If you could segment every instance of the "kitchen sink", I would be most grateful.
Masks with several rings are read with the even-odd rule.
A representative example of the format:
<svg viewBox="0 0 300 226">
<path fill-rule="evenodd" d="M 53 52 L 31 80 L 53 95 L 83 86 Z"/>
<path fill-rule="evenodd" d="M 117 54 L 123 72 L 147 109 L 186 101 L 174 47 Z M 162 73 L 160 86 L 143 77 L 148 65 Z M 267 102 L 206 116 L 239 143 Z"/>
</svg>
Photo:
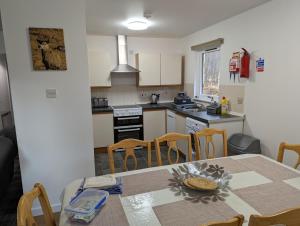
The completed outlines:
<svg viewBox="0 0 300 226">
<path fill-rule="evenodd" d="M 205 108 L 201 108 L 197 107 L 198 108 L 189 108 L 181 109 L 185 112 L 202 112 L 207 110 Z"/>
</svg>

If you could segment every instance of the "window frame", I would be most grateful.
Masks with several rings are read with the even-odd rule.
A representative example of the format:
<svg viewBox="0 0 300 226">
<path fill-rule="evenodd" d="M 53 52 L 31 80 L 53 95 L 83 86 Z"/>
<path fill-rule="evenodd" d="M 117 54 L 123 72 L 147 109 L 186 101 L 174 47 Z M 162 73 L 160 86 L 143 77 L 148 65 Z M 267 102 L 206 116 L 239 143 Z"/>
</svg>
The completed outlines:
<svg viewBox="0 0 300 226">
<path fill-rule="evenodd" d="M 197 67 L 194 82 L 194 99 L 199 101 L 206 102 L 219 101 L 219 95 L 213 95 L 203 94 L 203 68 L 204 54 L 207 53 L 217 51 L 219 51 L 220 55 L 220 66 L 218 67 L 221 67 L 221 48 L 219 47 L 216 48 L 199 52 L 198 53 L 196 57 L 197 57 Z M 219 79 L 219 87 L 220 85 L 220 77 Z"/>
</svg>

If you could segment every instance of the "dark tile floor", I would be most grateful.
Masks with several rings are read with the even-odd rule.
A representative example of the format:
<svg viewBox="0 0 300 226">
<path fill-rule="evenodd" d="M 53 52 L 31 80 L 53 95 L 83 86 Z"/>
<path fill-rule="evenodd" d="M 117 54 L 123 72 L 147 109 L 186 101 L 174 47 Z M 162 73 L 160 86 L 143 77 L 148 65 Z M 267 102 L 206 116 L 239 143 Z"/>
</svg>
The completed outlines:
<svg viewBox="0 0 300 226">
<path fill-rule="evenodd" d="M 96 175 L 102 175 L 111 173 L 109 167 L 108 161 L 108 157 L 107 153 L 95 153 L 95 165 Z M 140 150 L 135 150 L 135 154 L 137 159 L 137 168 L 140 169 L 147 168 L 147 153 L 146 149 L 138 149 Z M 121 152 L 115 152 L 114 155 L 115 168 L 115 172 L 122 172 L 123 170 L 123 160 L 125 156 L 125 152 L 123 151 L 119 151 Z M 167 149 L 164 147 L 161 148 L 161 153 L 163 164 L 164 165 L 168 165 L 167 153 Z M 152 154 L 151 158 L 152 162 L 152 167 L 157 166 L 157 163 L 155 150 L 152 150 Z M 132 158 L 129 158 L 128 161 L 127 166 L 129 170 L 135 169 L 134 168 L 134 163 Z M 175 152 L 172 152 L 171 157 L 174 161 L 176 158 Z M 180 155 L 179 162 L 185 162 L 185 159 L 181 156 Z"/>
</svg>

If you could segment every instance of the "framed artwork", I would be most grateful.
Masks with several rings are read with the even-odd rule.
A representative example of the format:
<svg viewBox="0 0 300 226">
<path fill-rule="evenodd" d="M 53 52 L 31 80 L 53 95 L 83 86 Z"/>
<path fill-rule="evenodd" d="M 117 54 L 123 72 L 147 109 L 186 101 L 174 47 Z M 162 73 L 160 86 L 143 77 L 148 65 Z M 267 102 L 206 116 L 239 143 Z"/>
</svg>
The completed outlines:
<svg viewBox="0 0 300 226">
<path fill-rule="evenodd" d="M 49 28 L 29 28 L 30 41 L 32 54 L 33 70 L 67 70 L 67 67 L 65 51 L 64 36 L 63 29 Z"/>
</svg>

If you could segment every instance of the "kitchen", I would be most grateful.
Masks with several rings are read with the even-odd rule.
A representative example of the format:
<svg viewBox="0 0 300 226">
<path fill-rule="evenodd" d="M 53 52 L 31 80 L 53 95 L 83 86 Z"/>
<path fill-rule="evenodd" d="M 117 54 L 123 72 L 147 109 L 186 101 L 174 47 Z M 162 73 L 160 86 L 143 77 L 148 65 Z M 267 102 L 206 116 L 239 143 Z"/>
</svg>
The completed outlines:
<svg viewBox="0 0 300 226">
<path fill-rule="evenodd" d="M 127 138 L 133 138 L 143 140 L 152 141 L 156 138 L 170 132 L 176 132 L 184 134 L 191 134 L 204 128 L 226 129 L 229 137 L 233 134 L 243 132 L 244 117 L 243 113 L 234 112 L 224 115 L 212 113 L 207 115 L 206 108 L 212 101 L 194 101 L 194 91 L 191 98 L 185 93 L 184 76 L 185 57 L 177 39 L 133 37 L 123 35 L 113 36 L 87 35 L 89 72 L 92 100 L 94 145 L 96 158 L 95 164 L 99 166 L 99 153 L 107 153 L 107 146 Z M 235 86 L 225 86 L 220 89 L 227 94 L 231 94 L 231 98 L 243 98 L 243 92 L 227 92 L 234 90 Z M 222 156 L 223 141 L 221 137 L 215 136 L 217 156 Z M 178 150 L 186 150 L 187 143 L 181 142 Z M 181 151 L 182 159 L 187 159 L 187 151 Z M 234 106 L 237 110 L 241 109 L 241 103 Z M 101 161 L 107 161 L 107 158 L 101 157 Z M 206 158 L 203 152 L 201 158 Z"/>
<path fill-rule="evenodd" d="M 294 0 L 228 0 L 224 1 L 204 0 L 159 0 L 85 0 L 28 0 L 24 1 L 1 0 L 1 13 L 13 112 L 18 145 L 22 185 L 25 192 L 32 190 L 36 183 L 41 183 L 46 189 L 53 212 L 61 214 L 60 226 L 71 225 L 64 209 L 77 192 L 85 178 L 106 178 L 110 173 L 125 180 L 123 194 L 118 196 L 111 195 L 105 209 L 97 215 L 94 222 L 106 225 L 120 225 L 117 214 L 122 213 L 122 222 L 126 225 L 198 225 L 216 221 L 223 221 L 239 214 L 244 216 L 246 226 L 254 214 L 273 214 L 299 205 L 299 170 L 292 169 L 297 161 L 296 153 L 289 150 L 283 155 L 285 148 L 290 149 L 299 145 L 299 105 L 299 75 L 298 71 L 299 30 L 295 29 L 299 20 L 300 1 Z M 203 161 L 181 164 L 169 164 L 167 153 L 174 148 L 166 149 L 165 142 L 173 146 L 164 135 L 174 131 L 181 134 L 191 145 L 179 142 L 171 163 L 179 156 L 179 163 L 200 159 L 214 164 L 213 173 L 219 174 L 222 168 L 233 176 L 230 180 L 231 190 L 222 197 L 208 197 L 219 201 L 225 197 L 225 206 L 214 203 L 201 203 L 201 197 L 177 195 L 177 185 L 169 189 L 169 178 L 175 179 L 173 168 L 181 171 L 180 166 L 197 164 L 202 166 Z M 138 161 L 138 170 L 133 170 L 135 160 L 131 157 L 127 170 L 122 164 L 126 157 L 125 151 L 118 149 L 113 153 L 115 157 L 115 171 L 111 170 L 111 153 L 117 141 L 131 137 L 143 140 L 137 147 L 143 146 L 148 152 L 130 148 L 129 152 L 135 153 Z M 201 141 L 201 156 L 197 156 L 199 149 L 197 135 L 212 129 L 227 130 L 215 142 L 215 159 L 208 160 Z M 239 140 L 241 135 L 232 138 L 232 134 L 240 134 L 252 136 L 252 147 L 245 148 L 263 155 L 250 155 L 226 156 L 235 148 L 232 142 Z M 42 212 L 40 206 L 34 202 L 32 213 L 39 216 Z M 160 142 L 163 161 L 162 167 L 157 146 Z M 135 217 L 142 212 L 147 212 L 151 218 Z M 48 56 L 58 56 L 62 61 L 49 61 Z M 55 33 L 57 40 L 45 38 Z M 269 200 L 268 205 L 263 205 L 262 200 Z M 226 151 L 223 145 L 227 139 L 228 143 Z M 192 183 L 183 186 L 187 190 Z M 151 205 L 147 197 L 152 197 Z M 150 155 L 152 163 L 147 162 Z M 124 74 L 124 69 L 131 71 Z M 116 204 L 118 208 L 110 208 Z"/>
</svg>

